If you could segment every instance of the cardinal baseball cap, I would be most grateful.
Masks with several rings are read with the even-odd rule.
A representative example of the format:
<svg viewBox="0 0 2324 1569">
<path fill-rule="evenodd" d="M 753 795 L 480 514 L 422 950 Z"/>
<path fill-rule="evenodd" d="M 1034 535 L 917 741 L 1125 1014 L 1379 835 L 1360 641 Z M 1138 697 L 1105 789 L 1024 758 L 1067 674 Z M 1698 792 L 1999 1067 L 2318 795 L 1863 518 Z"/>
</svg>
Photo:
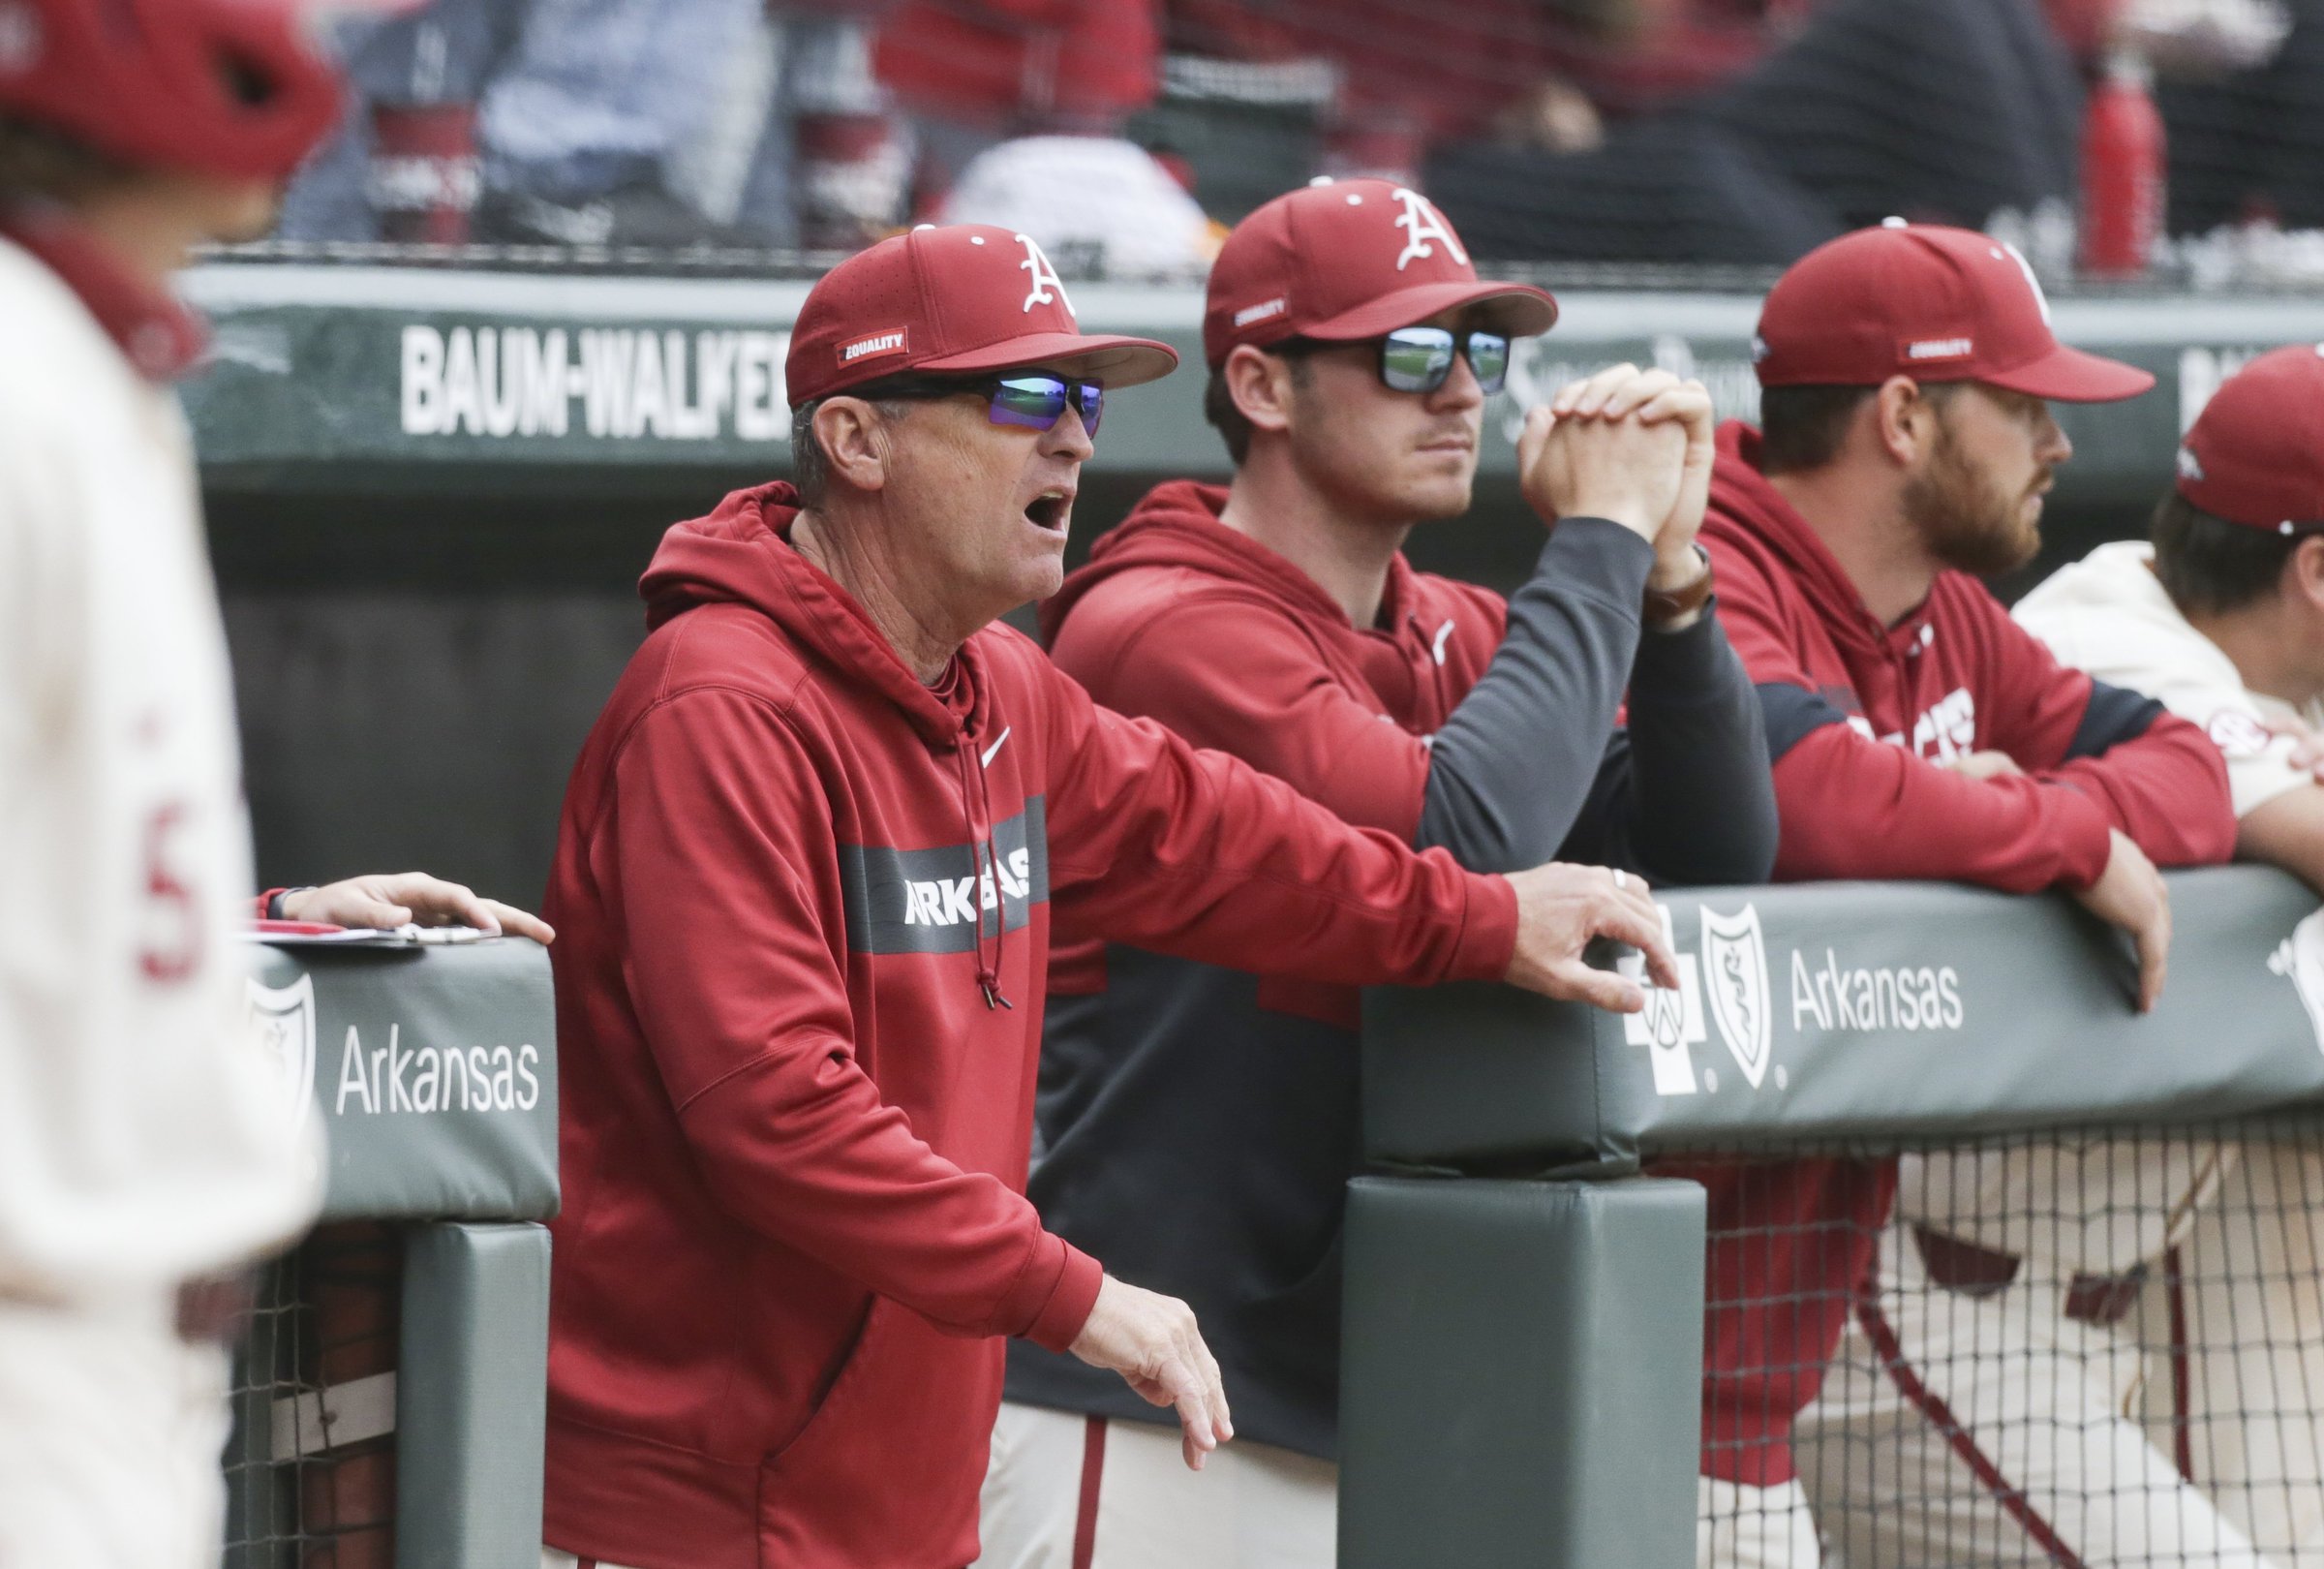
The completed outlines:
<svg viewBox="0 0 2324 1569">
<path fill-rule="evenodd" d="M 2286 535 L 2324 524 L 2324 344 L 2278 348 L 2253 359 L 2217 388 L 2186 434 L 2178 452 L 2178 492 L 2194 508 L 2229 522 Z"/>
<path fill-rule="evenodd" d="M 1483 306 L 1493 328 L 1514 337 L 1543 333 L 1556 322 L 1557 304 L 1547 292 L 1528 285 L 1481 281 L 1452 226 L 1424 196 L 1385 179 L 1358 179 L 1339 182 L 1320 181 L 1264 203 L 1229 232 L 1209 275 L 1204 329 L 1206 359 L 1215 369 L 1238 344 L 1265 347 L 1297 336 L 1335 343 L 1373 339 L 1455 306 Z"/>
<path fill-rule="evenodd" d="M 903 372 L 958 374 L 1046 364 L 1114 386 L 1135 385 L 1168 375 L 1178 359 L 1168 345 L 1142 338 L 1081 332 L 1064 287 L 1037 242 L 1005 227 L 931 225 L 884 240 L 836 265 L 810 291 L 796 320 L 786 361 L 786 392 L 792 407 Z"/>
<path fill-rule="evenodd" d="M 2156 379 L 2143 369 L 2061 345 L 2053 332 L 2048 303 L 2031 268 L 2014 248 L 1972 231 L 1894 220 L 1826 242 L 1795 262 L 1774 286 L 1764 302 L 1753 352 L 1761 385 L 1876 385 L 1897 374 L 1927 383 L 1973 381 L 2049 400 L 2109 403 L 2135 396 L 2153 387 Z"/>
<path fill-rule="evenodd" d="M 0 0 L 0 115 L 58 133 L 130 167 L 181 169 L 231 178 L 288 178 L 339 121 L 342 100 L 338 70 L 316 45 L 317 0 Z"/>
</svg>

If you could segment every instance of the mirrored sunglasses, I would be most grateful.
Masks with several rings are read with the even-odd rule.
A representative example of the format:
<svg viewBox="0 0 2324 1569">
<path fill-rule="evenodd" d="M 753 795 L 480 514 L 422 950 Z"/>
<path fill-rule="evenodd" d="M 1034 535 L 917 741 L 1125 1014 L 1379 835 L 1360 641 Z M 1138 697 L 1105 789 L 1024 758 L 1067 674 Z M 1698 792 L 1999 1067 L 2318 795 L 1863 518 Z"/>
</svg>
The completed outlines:
<svg viewBox="0 0 2324 1569">
<path fill-rule="evenodd" d="M 1069 405 L 1075 409 L 1086 431 L 1094 439 L 1103 416 L 1104 389 L 1100 383 L 1072 382 L 1046 372 L 1024 372 L 994 377 L 901 376 L 847 389 L 848 395 L 872 399 L 937 399 L 970 392 L 988 398 L 990 422 L 1045 431 L 1054 427 Z"/>
<path fill-rule="evenodd" d="M 1384 385 L 1396 391 L 1424 394 L 1441 388 L 1450 376 L 1456 354 L 1466 357 L 1482 390 L 1488 395 L 1500 392 L 1506 384 L 1511 345 L 1508 336 L 1474 329 L 1458 332 L 1442 327 L 1415 326 L 1391 331 L 1380 340 L 1379 375 Z"/>
<path fill-rule="evenodd" d="M 984 385 L 990 396 L 989 417 L 992 423 L 1020 426 L 1046 431 L 1056 423 L 1070 402 L 1086 432 L 1094 439 L 1103 415 L 1104 387 L 1094 382 L 1071 382 L 1043 372 L 1005 376 Z"/>
</svg>

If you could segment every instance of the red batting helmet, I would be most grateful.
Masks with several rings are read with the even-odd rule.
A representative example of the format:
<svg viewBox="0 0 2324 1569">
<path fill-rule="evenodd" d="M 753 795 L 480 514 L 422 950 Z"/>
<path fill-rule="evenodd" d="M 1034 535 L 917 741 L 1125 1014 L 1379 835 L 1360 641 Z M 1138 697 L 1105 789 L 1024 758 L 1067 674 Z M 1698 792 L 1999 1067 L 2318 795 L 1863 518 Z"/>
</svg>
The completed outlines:
<svg viewBox="0 0 2324 1569">
<path fill-rule="evenodd" d="M 307 38 L 307 6 L 292 0 L 0 0 L 0 115 L 52 130 L 122 164 L 238 177 L 287 177 L 338 118 L 337 75 Z"/>
</svg>

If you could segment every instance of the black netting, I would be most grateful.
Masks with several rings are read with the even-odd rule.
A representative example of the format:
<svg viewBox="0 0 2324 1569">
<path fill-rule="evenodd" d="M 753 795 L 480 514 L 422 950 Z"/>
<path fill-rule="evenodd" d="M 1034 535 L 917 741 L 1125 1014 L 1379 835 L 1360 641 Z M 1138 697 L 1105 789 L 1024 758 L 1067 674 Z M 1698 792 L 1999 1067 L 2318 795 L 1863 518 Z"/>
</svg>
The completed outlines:
<svg viewBox="0 0 2324 1569">
<path fill-rule="evenodd" d="M 1819 1152 L 1812 1160 L 1723 1158 L 1685 1163 L 1712 1195 L 1701 1531 L 1718 1564 L 1814 1564 L 1878 1569 L 1929 1565 L 2291 1565 L 2324 1549 L 2324 1126 L 2275 1123 L 2025 1135 L 1894 1154 L 1866 1150 Z"/>
<path fill-rule="evenodd" d="M 295 1251 L 267 1270 L 248 1334 L 235 1353 L 232 1434 L 224 1460 L 228 1493 L 226 1569 L 390 1569 L 394 1562 L 394 1373 L 400 1314 L 401 1235 L 390 1227 L 367 1223 L 323 1226 Z"/>
</svg>

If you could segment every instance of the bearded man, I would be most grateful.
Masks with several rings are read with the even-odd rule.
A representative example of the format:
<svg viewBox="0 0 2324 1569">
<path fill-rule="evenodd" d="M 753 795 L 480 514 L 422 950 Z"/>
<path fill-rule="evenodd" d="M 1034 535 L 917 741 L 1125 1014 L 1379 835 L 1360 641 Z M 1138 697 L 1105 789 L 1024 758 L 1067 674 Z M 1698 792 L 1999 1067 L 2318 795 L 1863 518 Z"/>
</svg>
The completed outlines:
<svg viewBox="0 0 2324 1569">
<path fill-rule="evenodd" d="M 2044 496 L 2072 450 L 2047 401 L 2114 402 L 2148 390 L 2151 375 L 2059 344 L 2037 283 L 2018 253 L 1979 233 L 1893 220 L 1811 251 L 1769 292 L 1755 344 L 1763 428 L 1724 427 L 1701 536 L 1722 590 L 1719 614 L 1761 698 L 1781 822 L 1775 878 L 1948 879 L 2022 893 L 2059 887 L 2136 941 L 2142 1010 L 2159 997 L 2171 930 L 2160 866 L 2223 861 L 2236 834 L 2222 765 L 2202 732 L 2151 700 L 2064 667 L 2009 618 L 1978 578 L 2021 566 L 2035 553 Z M 1895 1160 L 1817 1159 L 1691 1166 L 1711 1200 L 1703 1466 L 1707 1557 L 1722 1563 L 1815 1563 L 1818 1541 L 1794 1469 L 1789 1434 L 1852 1315 L 1873 1335 L 1876 1304 L 1860 1291 L 1897 1184 Z"/>
</svg>

